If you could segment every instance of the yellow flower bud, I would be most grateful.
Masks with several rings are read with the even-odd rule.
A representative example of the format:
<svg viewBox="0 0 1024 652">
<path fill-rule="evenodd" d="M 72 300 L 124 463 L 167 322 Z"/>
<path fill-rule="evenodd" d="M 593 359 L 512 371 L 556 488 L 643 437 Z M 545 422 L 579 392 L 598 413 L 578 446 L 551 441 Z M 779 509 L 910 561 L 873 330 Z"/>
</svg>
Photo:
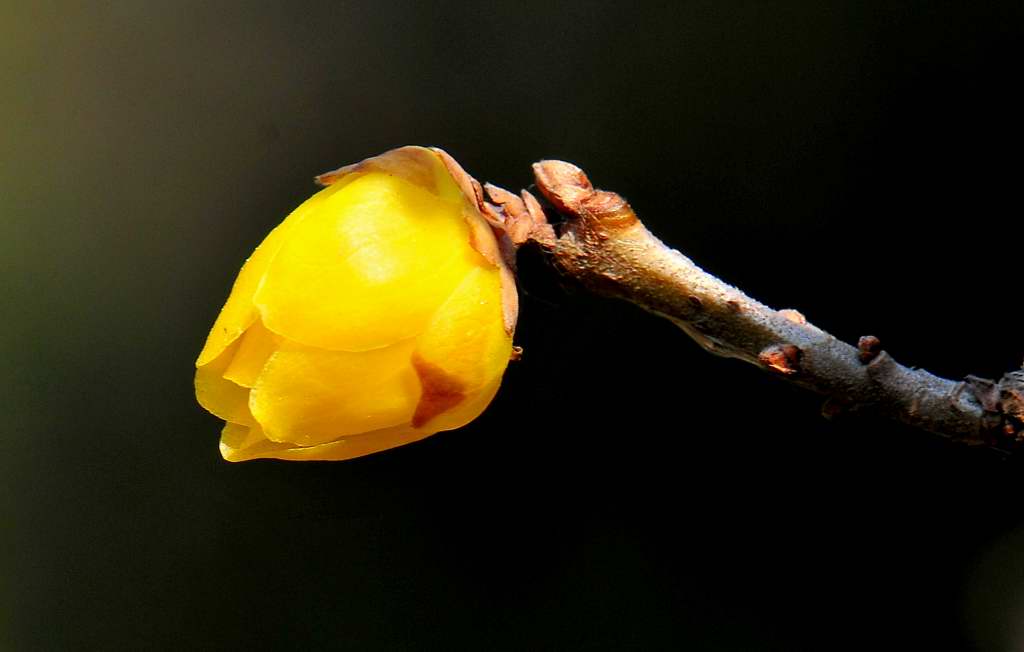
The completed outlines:
<svg viewBox="0 0 1024 652">
<path fill-rule="evenodd" d="M 220 447 L 224 459 L 342 460 L 380 451 L 461 426 L 476 418 L 494 397 L 511 354 L 517 307 L 514 280 L 501 255 L 495 234 L 483 213 L 480 186 L 440 149 L 404 147 L 318 177 L 326 187 L 302 204 L 268 235 L 243 266 L 197 360 L 195 382 L 198 403 L 225 421 Z"/>
</svg>

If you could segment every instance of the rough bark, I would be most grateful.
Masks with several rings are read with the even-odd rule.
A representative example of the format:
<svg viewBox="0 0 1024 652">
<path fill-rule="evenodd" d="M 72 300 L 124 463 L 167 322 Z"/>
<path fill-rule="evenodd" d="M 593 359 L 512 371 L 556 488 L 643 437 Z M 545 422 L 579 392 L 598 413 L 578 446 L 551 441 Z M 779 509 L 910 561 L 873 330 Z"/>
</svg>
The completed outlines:
<svg viewBox="0 0 1024 652">
<path fill-rule="evenodd" d="M 557 236 L 543 221 L 532 197 L 523 192 L 524 207 L 511 194 L 489 185 L 487 191 L 512 230 L 517 245 L 530 239 L 548 250 L 561 270 L 595 292 L 627 300 L 672 321 L 706 350 L 717 355 L 739 359 L 759 367 L 774 376 L 828 397 L 822 410 L 827 418 L 844 411 L 871 412 L 969 444 L 984 444 L 1009 451 L 1024 440 L 1024 372 L 1009 373 L 998 382 L 971 377 L 961 381 L 940 378 L 924 370 L 909 368 L 896 362 L 873 336 L 862 337 L 855 348 L 811 324 L 796 310 L 773 310 L 705 271 L 681 253 L 666 246 L 645 228 L 628 204 L 618 194 L 594 189 L 581 169 L 562 161 L 543 161 L 533 166 L 538 190 L 565 219 Z"/>
</svg>

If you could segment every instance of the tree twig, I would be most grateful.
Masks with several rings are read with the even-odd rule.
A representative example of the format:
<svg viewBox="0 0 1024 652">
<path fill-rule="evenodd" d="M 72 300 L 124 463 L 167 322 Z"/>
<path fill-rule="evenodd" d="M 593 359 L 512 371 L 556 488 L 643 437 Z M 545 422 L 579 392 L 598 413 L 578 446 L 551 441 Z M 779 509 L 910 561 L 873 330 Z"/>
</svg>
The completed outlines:
<svg viewBox="0 0 1024 652">
<path fill-rule="evenodd" d="M 544 161 L 533 165 L 537 188 L 565 219 L 558 236 L 543 222 L 543 215 L 532 196 L 524 192 L 525 209 L 512 194 L 488 185 L 488 193 L 505 213 L 517 241 L 533 240 L 550 252 L 560 269 L 593 291 L 624 299 L 672 321 L 709 352 L 754 364 L 774 376 L 828 397 L 822 411 L 828 417 L 847 411 L 876 413 L 965 443 L 989 445 L 1007 451 L 1024 442 L 1024 371 L 1008 373 L 998 382 L 973 377 L 958 381 L 940 378 L 924 370 L 909 368 L 895 361 L 873 336 L 862 337 L 855 348 L 811 324 L 796 310 L 773 310 L 700 268 L 687 257 L 663 244 L 645 228 L 628 204 L 618 194 L 594 189 L 581 169 L 561 161 Z"/>
</svg>

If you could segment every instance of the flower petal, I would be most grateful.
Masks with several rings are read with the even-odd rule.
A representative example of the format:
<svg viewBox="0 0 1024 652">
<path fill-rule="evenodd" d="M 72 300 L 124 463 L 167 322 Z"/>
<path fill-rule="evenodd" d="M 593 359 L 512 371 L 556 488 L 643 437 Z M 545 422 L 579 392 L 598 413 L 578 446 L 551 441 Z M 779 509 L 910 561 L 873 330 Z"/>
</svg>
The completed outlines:
<svg viewBox="0 0 1024 652">
<path fill-rule="evenodd" d="M 236 340 L 211 361 L 197 369 L 194 381 L 197 400 L 208 411 L 225 420 L 247 425 L 256 424 L 248 408 L 249 390 L 222 377 L 240 348 L 240 341 Z"/>
<path fill-rule="evenodd" d="M 394 426 L 317 445 L 305 447 L 269 440 L 258 425 L 246 426 L 235 423 L 227 423 L 222 432 L 220 451 L 226 461 L 237 462 L 258 459 L 276 459 L 298 461 L 340 461 L 379 452 L 423 439 L 434 433 L 434 426 L 441 426 L 438 430 L 449 430 L 463 426 L 478 416 L 493 398 L 500 384 L 500 378 L 456 408 L 434 419 L 431 424 L 432 429 L 415 429 L 406 425 Z"/>
<path fill-rule="evenodd" d="M 296 342 L 329 350 L 360 351 L 383 347 L 419 334 L 438 305 L 449 295 L 469 271 L 485 263 L 468 244 L 468 228 L 462 216 L 463 202 L 443 199 L 397 177 L 372 172 L 351 182 L 344 191 L 335 195 L 293 228 L 268 269 L 255 298 L 267 328 Z"/>
<path fill-rule="evenodd" d="M 221 437 L 221 441 L 222 453 L 225 447 L 234 450 L 238 450 L 248 448 L 267 439 L 258 425 L 245 425 L 232 422 L 226 422 L 222 430 Z"/>
<path fill-rule="evenodd" d="M 407 339 L 389 347 L 362 352 L 328 351 L 286 342 L 271 356 L 253 388 L 250 403 L 253 414 L 271 440 L 306 446 L 321 444 L 347 436 L 393 426 L 409 422 L 420 393 L 419 386 L 409 361 L 414 342 Z"/>
<path fill-rule="evenodd" d="M 344 438 L 340 440 L 316 446 L 304 448 L 294 448 L 274 453 L 275 458 L 301 461 L 308 460 L 338 461 L 358 457 L 392 448 L 423 439 L 433 433 L 417 431 L 407 426 L 399 426 Z"/>
<path fill-rule="evenodd" d="M 450 430 L 462 427 L 477 418 L 488 406 L 496 395 L 502 380 L 502 376 L 498 374 L 490 383 L 475 391 L 467 394 L 463 400 L 455 406 L 431 418 L 418 430 L 430 433 Z"/>
<path fill-rule="evenodd" d="M 325 186 L 352 181 L 352 175 L 380 173 L 402 179 L 431 193 L 446 199 L 456 200 L 477 201 L 471 185 L 470 177 L 442 150 L 417 146 L 404 146 L 344 167 L 317 176 L 316 181 Z M 452 164 L 462 173 L 457 174 Z"/>
<path fill-rule="evenodd" d="M 423 334 L 418 339 L 412 362 L 422 383 L 422 394 L 412 421 L 414 426 L 433 426 L 430 421 L 501 378 L 512 351 L 512 339 L 504 327 L 501 276 L 497 267 L 477 267 L 469 273 L 433 315 Z"/>
<path fill-rule="evenodd" d="M 231 291 L 209 334 L 205 345 L 196 362 L 197 367 L 208 364 L 241 335 L 258 318 L 258 312 L 253 304 L 253 297 L 273 257 L 277 254 L 289 231 L 328 198 L 335 194 L 347 184 L 339 184 L 325 189 L 314 195 L 294 210 L 285 220 L 269 233 L 242 267 L 234 283 Z"/>
<path fill-rule="evenodd" d="M 302 461 L 337 461 L 349 459 L 389 449 L 422 439 L 431 434 L 413 430 L 406 426 L 396 426 L 323 444 L 306 447 L 297 447 L 291 444 L 273 442 L 262 438 L 262 433 L 255 429 L 244 428 L 245 434 L 232 434 L 229 439 L 226 434 L 222 437 L 221 448 L 222 457 L 229 461 L 243 461 L 262 458 Z M 233 447 L 228 441 L 247 441 L 243 447 Z"/>
<path fill-rule="evenodd" d="M 224 378 L 246 388 L 252 388 L 267 361 L 279 345 L 281 338 L 265 328 L 258 319 L 246 331 L 239 341 L 239 346 L 237 352 L 223 374 Z"/>
<path fill-rule="evenodd" d="M 274 451 L 284 451 L 291 447 L 291 444 L 282 444 L 270 441 L 265 436 L 261 428 L 257 425 L 249 426 L 228 422 L 222 430 L 221 439 L 219 447 L 222 456 L 226 461 L 237 462 L 266 457 L 273 457 Z"/>
</svg>

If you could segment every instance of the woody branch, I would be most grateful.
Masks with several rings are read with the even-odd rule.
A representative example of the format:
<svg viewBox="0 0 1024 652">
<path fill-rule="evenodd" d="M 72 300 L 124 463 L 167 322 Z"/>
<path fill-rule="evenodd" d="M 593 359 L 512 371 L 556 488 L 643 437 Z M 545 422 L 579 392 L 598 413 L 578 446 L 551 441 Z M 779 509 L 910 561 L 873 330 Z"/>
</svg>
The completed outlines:
<svg viewBox="0 0 1024 652">
<path fill-rule="evenodd" d="M 1008 373 L 998 382 L 968 376 L 963 382 L 941 378 L 924 370 L 908 368 L 893 359 L 873 336 L 862 337 L 855 348 L 811 324 L 796 310 L 773 310 L 705 271 L 681 253 L 668 247 L 646 229 L 627 203 L 616 193 L 595 190 L 581 169 L 562 161 L 544 161 L 533 165 L 537 188 L 565 220 L 557 236 L 544 220 L 543 213 L 528 192 L 520 199 L 488 184 L 488 194 L 497 204 L 514 242 L 535 241 L 551 254 L 560 270 L 594 292 L 627 300 L 674 323 L 709 352 L 754 364 L 774 376 L 827 397 L 822 411 L 828 418 L 842 412 L 874 413 L 962 442 L 1009 450 L 1024 442 L 1024 371 Z"/>
</svg>

